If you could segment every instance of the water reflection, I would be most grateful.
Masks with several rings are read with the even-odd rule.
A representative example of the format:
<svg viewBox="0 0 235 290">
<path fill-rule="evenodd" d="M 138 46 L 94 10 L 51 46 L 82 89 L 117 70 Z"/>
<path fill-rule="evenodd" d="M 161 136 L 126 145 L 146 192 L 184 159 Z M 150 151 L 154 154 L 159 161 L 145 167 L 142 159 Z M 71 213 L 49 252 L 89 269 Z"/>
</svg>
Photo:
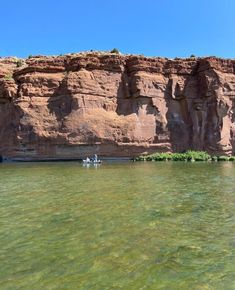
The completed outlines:
<svg viewBox="0 0 235 290">
<path fill-rule="evenodd" d="M 93 168 L 98 169 L 101 165 L 102 164 L 94 163 L 82 163 L 82 167 L 89 169 L 89 168 Z"/>
</svg>

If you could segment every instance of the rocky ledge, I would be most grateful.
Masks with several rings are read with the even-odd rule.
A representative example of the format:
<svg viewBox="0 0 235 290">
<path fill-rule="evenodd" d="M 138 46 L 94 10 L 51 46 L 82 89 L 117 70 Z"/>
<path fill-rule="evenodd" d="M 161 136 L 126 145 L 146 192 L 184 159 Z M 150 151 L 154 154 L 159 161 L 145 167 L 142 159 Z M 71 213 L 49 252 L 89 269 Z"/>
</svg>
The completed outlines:
<svg viewBox="0 0 235 290">
<path fill-rule="evenodd" d="M 37 56 L 26 59 L 8 58 L 0 58 L 0 155 L 14 159 L 29 160 L 81 158 L 95 153 L 102 156 L 131 157 L 144 153 L 161 152 L 183 152 L 189 149 L 196 150 L 204 150 L 210 153 L 227 155 L 235 154 L 235 60 L 212 57 L 179 59 L 155 58 L 148 58 L 143 56 L 125 55 L 106 53 L 90 52 L 57 56 Z"/>
</svg>

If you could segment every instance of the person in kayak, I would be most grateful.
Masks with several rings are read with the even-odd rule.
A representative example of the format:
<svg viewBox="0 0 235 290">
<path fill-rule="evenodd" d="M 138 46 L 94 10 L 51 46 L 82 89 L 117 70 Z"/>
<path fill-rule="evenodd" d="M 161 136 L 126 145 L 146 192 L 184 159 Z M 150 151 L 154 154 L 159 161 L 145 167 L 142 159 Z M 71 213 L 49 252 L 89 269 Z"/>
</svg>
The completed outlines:
<svg viewBox="0 0 235 290">
<path fill-rule="evenodd" d="M 94 156 L 94 157 L 93 161 L 96 162 L 98 161 L 98 157 L 95 153 Z"/>
</svg>

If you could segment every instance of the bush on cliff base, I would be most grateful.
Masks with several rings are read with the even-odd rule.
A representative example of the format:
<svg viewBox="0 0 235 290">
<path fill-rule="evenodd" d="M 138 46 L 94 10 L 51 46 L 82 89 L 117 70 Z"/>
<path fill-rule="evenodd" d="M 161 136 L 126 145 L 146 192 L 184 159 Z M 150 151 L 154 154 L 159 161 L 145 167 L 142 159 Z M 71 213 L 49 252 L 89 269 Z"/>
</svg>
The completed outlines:
<svg viewBox="0 0 235 290">
<path fill-rule="evenodd" d="M 201 151 L 192 151 L 190 150 L 184 153 L 156 153 L 148 155 L 143 155 L 135 158 L 134 160 L 137 161 L 167 161 L 171 160 L 176 161 L 235 161 L 235 156 L 227 157 L 229 156 L 210 156 L 207 152 Z"/>
</svg>

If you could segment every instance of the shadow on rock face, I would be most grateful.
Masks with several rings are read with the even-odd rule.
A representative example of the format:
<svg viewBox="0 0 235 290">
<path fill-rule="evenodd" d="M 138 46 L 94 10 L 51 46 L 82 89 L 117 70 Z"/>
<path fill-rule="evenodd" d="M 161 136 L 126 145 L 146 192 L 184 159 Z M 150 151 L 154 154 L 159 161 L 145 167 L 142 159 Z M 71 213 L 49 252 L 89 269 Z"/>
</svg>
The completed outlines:
<svg viewBox="0 0 235 290">
<path fill-rule="evenodd" d="M 129 77 L 127 72 L 123 73 L 121 82 L 119 84 L 117 96 L 117 105 L 116 114 L 126 116 L 134 113 L 139 116 L 139 111 L 144 108 L 146 114 L 151 114 L 156 115 L 156 108 L 153 104 L 152 99 L 151 97 L 140 95 L 140 91 L 136 90 L 136 86 L 131 85 L 130 81 L 131 77 Z"/>
<path fill-rule="evenodd" d="M 117 94 L 117 104 L 116 113 L 119 115 L 125 115 L 123 116 L 129 115 L 133 113 L 136 113 L 133 104 L 132 94 L 129 83 L 129 77 L 127 73 L 125 71 L 122 75 L 121 81 L 119 84 Z"/>
<path fill-rule="evenodd" d="M 71 113 L 72 109 L 72 102 L 73 98 L 71 93 L 68 88 L 67 83 L 67 77 L 65 76 L 60 85 L 55 91 L 53 95 L 48 99 L 48 106 L 50 113 L 55 114 L 57 121 L 60 121 L 65 117 Z"/>
<path fill-rule="evenodd" d="M 193 129 L 192 122 L 189 110 L 189 106 L 184 90 L 181 90 L 177 82 L 174 87 L 173 81 L 170 78 L 166 90 L 164 96 L 166 103 L 167 111 L 166 115 L 167 123 L 167 128 L 169 133 L 173 151 L 178 152 L 183 152 L 187 149 L 191 147 L 192 131 Z"/>
</svg>

